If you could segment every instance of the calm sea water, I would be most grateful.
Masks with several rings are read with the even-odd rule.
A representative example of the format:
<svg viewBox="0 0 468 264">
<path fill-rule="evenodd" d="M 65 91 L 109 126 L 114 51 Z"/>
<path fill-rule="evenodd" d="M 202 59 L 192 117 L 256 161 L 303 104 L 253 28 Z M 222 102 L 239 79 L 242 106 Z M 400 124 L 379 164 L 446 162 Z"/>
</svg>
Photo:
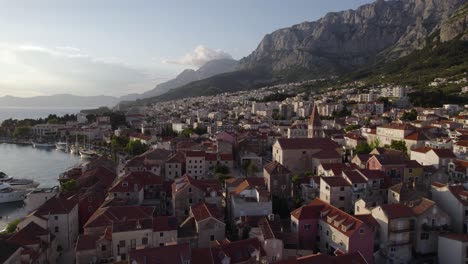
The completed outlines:
<svg viewBox="0 0 468 264">
<path fill-rule="evenodd" d="M 50 114 L 55 114 L 59 116 L 62 116 L 66 114 L 75 114 L 80 112 L 81 108 L 39 108 L 17 107 L 0 107 L 0 124 L 4 120 L 11 118 L 16 119 L 24 119 L 28 118 L 33 119 L 45 118 Z"/>
<path fill-rule="evenodd" d="M 4 144 L 0 143 L 0 170 L 11 176 L 18 178 L 30 178 L 40 183 L 40 187 L 52 187 L 58 185 L 58 175 L 70 167 L 80 163 L 80 157 L 74 155 L 53 149 L 52 150 L 40 149 L 36 149 L 31 146 L 26 146 L 10 144 Z M 21 217 L 27 214 L 27 206 L 20 202 L 16 203 L 0 204 L 0 231 L 4 228 L 8 222 Z"/>
</svg>

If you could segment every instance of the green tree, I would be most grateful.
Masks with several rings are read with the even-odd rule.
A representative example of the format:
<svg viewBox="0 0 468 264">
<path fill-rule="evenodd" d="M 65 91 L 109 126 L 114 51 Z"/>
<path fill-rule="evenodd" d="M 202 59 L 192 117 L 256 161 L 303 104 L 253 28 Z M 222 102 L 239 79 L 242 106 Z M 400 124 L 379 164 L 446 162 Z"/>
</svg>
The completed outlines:
<svg viewBox="0 0 468 264">
<path fill-rule="evenodd" d="M 294 185 L 298 183 L 297 182 L 300 180 L 300 176 L 298 174 L 294 174 L 291 179 L 291 180 Z"/>
<path fill-rule="evenodd" d="M 13 136 L 17 138 L 21 138 L 26 137 L 31 135 L 31 128 L 29 127 L 16 127 L 13 133 Z"/>
<path fill-rule="evenodd" d="M 130 155 L 135 156 L 139 155 L 147 151 L 150 148 L 145 144 L 143 143 L 139 140 L 132 140 L 127 144 L 125 149 Z"/>
<path fill-rule="evenodd" d="M 257 166 L 254 162 L 250 162 L 250 163 L 247 168 L 247 173 L 250 174 L 256 174 L 259 170 Z"/>
<path fill-rule="evenodd" d="M 374 149 L 380 147 L 381 142 L 379 138 L 377 138 L 373 141 L 372 141 L 370 145 L 371 149 Z"/>
<path fill-rule="evenodd" d="M 20 219 L 15 219 L 17 220 L 14 220 L 9 223 L 8 224 L 5 230 L 5 233 L 10 234 L 15 232 L 19 223 L 20 223 Z"/>
<path fill-rule="evenodd" d="M 356 154 L 369 154 L 372 150 L 371 146 L 366 142 L 363 142 L 356 146 L 355 153 Z"/>
<path fill-rule="evenodd" d="M 406 142 L 403 140 L 398 140 L 400 141 L 394 140 L 392 140 L 391 143 L 390 148 L 392 149 L 401 151 L 407 153 L 408 149 L 407 150 Z"/>
<path fill-rule="evenodd" d="M 346 132 L 358 129 L 362 128 L 360 127 L 362 126 L 358 125 L 354 124 L 356 125 L 351 125 L 345 128 L 345 130 Z"/>
<path fill-rule="evenodd" d="M 230 168 L 223 164 L 219 164 L 215 166 L 215 173 L 220 174 L 229 174 L 230 172 Z"/>
<path fill-rule="evenodd" d="M 413 121 L 417 119 L 417 115 L 418 115 L 417 111 L 414 109 L 412 109 L 412 110 L 408 112 L 409 111 L 405 111 L 402 116 L 401 119 L 407 121 Z"/>
<path fill-rule="evenodd" d="M 72 179 L 62 182 L 61 187 L 62 192 L 66 193 L 75 191 L 77 187 L 77 183 L 76 180 Z"/>
<path fill-rule="evenodd" d="M 86 116 L 88 123 L 92 123 L 96 121 L 96 115 L 94 114 L 90 114 L 86 115 Z"/>
</svg>

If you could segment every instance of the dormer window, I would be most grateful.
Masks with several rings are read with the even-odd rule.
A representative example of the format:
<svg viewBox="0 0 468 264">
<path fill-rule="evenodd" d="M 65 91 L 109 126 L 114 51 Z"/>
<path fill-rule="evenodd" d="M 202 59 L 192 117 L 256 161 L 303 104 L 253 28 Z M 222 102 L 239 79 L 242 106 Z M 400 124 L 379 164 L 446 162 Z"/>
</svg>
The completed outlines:
<svg viewBox="0 0 468 264">
<path fill-rule="evenodd" d="M 347 232 L 347 228 L 344 224 L 343 226 L 342 224 L 341 229 L 343 232 Z"/>
<path fill-rule="evenodd" d="M 124 187 L 128 187 L 128 182 L 123 182 L 122 185 Z"/>
</svg>

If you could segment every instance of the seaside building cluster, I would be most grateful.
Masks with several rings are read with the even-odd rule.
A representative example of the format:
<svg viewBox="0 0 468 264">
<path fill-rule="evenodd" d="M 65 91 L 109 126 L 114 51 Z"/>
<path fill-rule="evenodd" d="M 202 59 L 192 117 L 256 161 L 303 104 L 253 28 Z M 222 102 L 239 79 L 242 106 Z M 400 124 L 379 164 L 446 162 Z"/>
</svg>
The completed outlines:
<svg viewBox="0 0 468 264">
<path fill-rule="evenodd" d="M 60 125 L 36 125 L 32 130 L 35 135 L 69 135 L 73 143 L 75 134 L 86 135 L 90 140 L 110 143 L 114 137 L 123 137 L 146 144 L 149 149 L 141 154 L 97 155 L 60 175 L 61 190 L 43 197 L 41 193 L 34 193 L 44 202 L 19 222 L 15 232 L 1 237 L 0 246 L 3 263 L 138 263 L 185 264 L 218 263 L 229 264 L 252 263 L 304 264 L 309 263 L 466 263 L 468 258 L 468 112 L 465 106 L 449 104 L 428 108 L 412 107 L 408 95 L 412 88 L 389 84 L 378 87 L 366 87 L 365 83 L 356 82 L 315 92 L 303 92 L 303 88 L 320 80 L 271 86 L 253 90 L 175 100 L 123 109 L 127 125 L 112 129 L 109 118 L 99 116 L 91 124 L 84 114 L 79 114 L 76 122 Z M 71 190 L 63 187 L 71 179 L 76 184 Z"/>
</svg>

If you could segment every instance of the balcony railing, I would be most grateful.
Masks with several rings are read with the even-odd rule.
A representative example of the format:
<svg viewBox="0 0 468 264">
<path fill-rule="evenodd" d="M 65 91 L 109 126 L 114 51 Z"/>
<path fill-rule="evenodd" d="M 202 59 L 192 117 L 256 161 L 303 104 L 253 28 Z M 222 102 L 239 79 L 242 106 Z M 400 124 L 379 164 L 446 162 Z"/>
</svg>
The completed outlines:
<svg viewBox="0 0 468 264">
<path fill-rule="evenodd" d="M 390 227 L 389 230 L 390 232 L 395 233 L 411 232 L 415 230 L 414 226 L 406 226 L 402 227 Z"/>
<path fill-rule="evenodd" d="M 434 232 L 441 231 L 447 231 L 449 230 L 449 226 L 447 224 L 443 225 L 435 226 L 437 225 L 430 225 L 426 223 L 422 225 L 422 229 L 425 231 L 436 231 Z"/>
<path fill-rule="evenodd" d="M 389 246 L 392 247 L 397 247 L 410 245 L 413 243 L 409 240 L 407 241 L 389 241 Z"/>
</svg>

